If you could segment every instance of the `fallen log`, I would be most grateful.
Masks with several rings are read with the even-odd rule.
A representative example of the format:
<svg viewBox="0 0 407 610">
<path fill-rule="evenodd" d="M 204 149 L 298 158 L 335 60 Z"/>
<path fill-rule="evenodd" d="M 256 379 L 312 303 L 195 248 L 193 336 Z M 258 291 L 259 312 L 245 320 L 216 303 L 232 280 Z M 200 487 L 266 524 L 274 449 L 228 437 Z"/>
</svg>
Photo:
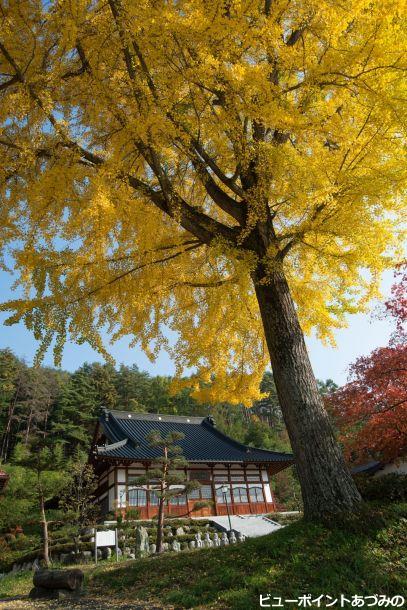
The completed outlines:
<svg viewBox="0 0 407 610">
<path fill-rule="evenodd" d="M 61 589 L 73 591 L 79 591 L 82 587 L 84 575 L 80 569 L 72 569 L 70 570 L 39 570 L 34 573 L 33 580 L 34 587 L 49 589 Z"/>
</svg>

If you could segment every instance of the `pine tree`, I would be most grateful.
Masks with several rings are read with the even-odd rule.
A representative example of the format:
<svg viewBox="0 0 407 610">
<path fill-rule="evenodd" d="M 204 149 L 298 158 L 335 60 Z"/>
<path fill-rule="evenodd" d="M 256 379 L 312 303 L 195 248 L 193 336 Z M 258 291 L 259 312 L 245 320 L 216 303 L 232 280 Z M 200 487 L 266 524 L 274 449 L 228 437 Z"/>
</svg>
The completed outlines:
<svg viewBox="0 0 407 610">
<path fill-rule="evenodd" d="M 81 448 L 86 449 L 89 445 L 91 438 L 91 432 L 96 418 L 99 405 L 95 385 L 91 377 L 88 365 L 84 365 L 71 375 L 67 383 L 62 387 L 61 394 L 56 405 L 52 418 L 51 426 L 53 435 L 66 445 L 65 451 L 69 455 L 73 455 L 77 448 Z"/>
<path fill-rule="evenodd" d="M 0 351 L 0 461 L 6 461 L 9 455 L 10 449 L 12 445 L 12 434 L 19 382 L 19 376 L 22 364 L 9 348 Z"/>
<path fill-rule="evenodd" d="M 69 476 L 64 467 L 64 460 L 60 445 L 51 446 L 42 435 L 36 437 L 32 436 L 29 443 L 16 446 L 14 458 L 15 463 L 24 467 L 27 471 L 29 484 L 26 489 L 25 494 L 36 506 L 39 513 L 39 520 L 42 530 L 42 549 L 43 559 L 46 567 L 50 567 L 49 544 L 49 526 L 46 505 L 47 501 L 57 496 L 66 483 Z"/>
<path fill-rule="evenodd" d="M 94 524 L 99 514 L 99 508 L 95 501 L 95 494 L 97 486 L 97 478 L 91 465 L 76 457 L 74 461 L 69 464 L 70 479 L 67 484 L 62 490 L 59 497 L 59 508 L 63 511 L 65 520 L 74 526 L 75 531 L 74 536 L 74 540 L 76 552 L 78 555 L 80 537 L 82 528 Z"/>
<path fill-rule="evenodd" d="M 176 431 L 170 432 L 163 438 L 158 430 L 154 430 L 146 437 L 151 447 L 159 449 L 160 455 L 151 462 L 150 468 L 146 477 L 140 477 L 137 482 L 138 485 L 149 484 L 150 489 L 153 489 L 158 499 L 157 535 L 156 542 L 156 553 L 161 553 L 163 549 L 163 535 L 165 511 L 165 506 L 171 499 L 182 495 L 186 495 L 191 491 L 200 487 L 200 482 L 187 479 L 185 469 L 188 463 L 186 459 L 182 456 L 182 449 L 176 443 L 184 438 L 184 434 Z M 197 509 L 202 507 L 202 503 L 196 503 Z"/>
</svg>

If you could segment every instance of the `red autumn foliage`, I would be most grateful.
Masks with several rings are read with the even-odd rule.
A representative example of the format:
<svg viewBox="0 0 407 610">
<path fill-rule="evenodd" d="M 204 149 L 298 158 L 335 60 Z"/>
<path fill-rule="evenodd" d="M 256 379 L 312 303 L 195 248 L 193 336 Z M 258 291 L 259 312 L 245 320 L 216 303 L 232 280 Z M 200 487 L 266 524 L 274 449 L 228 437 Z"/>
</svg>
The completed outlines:
<svg viewBox="0 0 407 610">
<path fill-rule="evenodd" d="M 386 304 L 386 312 L 396 319 L 396 332 L 393 336 L 389 346 L 376 349 L 368 356 L 359 358 L 350 368 L 350 382 L 329 396 L 329 408 L 335 419 L 340 432 L 340 439 L 344 446 L 345 454 L 348 460 L 353 463 L 362 463 L 372 458 L 384 461 L 391 461 L 407 454 L 407 346 L 403 326 L 407 318 L 407 270 L 405 266 L 397 273 L 401 280 L 392 287 L 392 297 Z"/>
</svg>

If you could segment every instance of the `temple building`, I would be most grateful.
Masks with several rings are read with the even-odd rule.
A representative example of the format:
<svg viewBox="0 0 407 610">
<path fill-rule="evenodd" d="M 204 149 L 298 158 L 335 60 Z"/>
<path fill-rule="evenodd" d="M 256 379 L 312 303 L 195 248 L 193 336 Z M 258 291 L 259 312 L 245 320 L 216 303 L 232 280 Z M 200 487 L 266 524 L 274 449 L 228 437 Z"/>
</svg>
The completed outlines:
<svg viewBox="0 0 407 610">
<path fill-rule="evenodd" d="M 160 457 L 160 450 L 150 446 L 146 438 L 151 431 L 158 430 L 164 438 L 171 431 L 183 432 L 184 438 L 177 442 L 188 465 L 185 469 L 186 479 L 199 480 L 201 487 L 189 494 L 172 498 L 166 510 L 167 514 L 182 516 L 188 515 L 196 502 L 209 502 L 209 506 L 193 512 L 193 516 L 225 515 L 228 511 L 232 514 L 257 514 L 273 512 L 276 508 L 271 489 L 271 477 L 294 463 L 293 456 L 289 454 L 253 448 L 242 444 L 230 438 L 217 429 L 212 417 L 189 417 L 104 410 L 96 426 L 90 457 L 98 477 L 99 484 L 96 496 L 103 514 L 116 510 L 124 511 L 129 508 L 137 508 L 142 519 L 154 517 L 158 510 L 158 498 L 149 485 L 137 485 L 139 478 L 147 475 L 153 459 Z"/>
</svg>

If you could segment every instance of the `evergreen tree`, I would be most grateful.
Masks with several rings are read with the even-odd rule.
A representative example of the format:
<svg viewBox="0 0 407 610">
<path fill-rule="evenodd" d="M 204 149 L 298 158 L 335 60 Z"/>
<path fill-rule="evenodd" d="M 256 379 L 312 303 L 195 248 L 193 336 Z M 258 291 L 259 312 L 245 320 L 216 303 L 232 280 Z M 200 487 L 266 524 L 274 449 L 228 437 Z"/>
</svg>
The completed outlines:
<svg viewBox="0 0 407 610">
<path fill-rule="evenodd" d="M 59 508 L 63 510 L 66 520 L 75 527 L 74 540 L 76 552 L 78 555 L 81 531 L 84 526 L 93 525 L 98 517 L 99 512 L 99 508 L 95 501 L 95 494 L 97 486 L 97 478 L 91 465 L 80 459 L 76 459 L 70 466 L 70 471 L 71 477 L 66 485 L 62 490 L 59 500 Z"/>
<path fill-rule="evenodd" d="M 0 350 L 0 461 L 6 460 L 9 454 L 17 397 L 17 390 L 19 383 L 19 377 L 22 366 L 21 362 L 12 352 L 9 348 Z"/>
<path fill-rule="evenodd" d="M 68 476 L 64 467 L 63 456 L 60 445 L 50 446 L 42 436 L 32 436 L 29 444 L 19 444 L 16 448 L 14 458 L 15 463 L 25 468 L 27 472 L 27 486 L 25 491 L 28 501 L 32 503 L 39 515 L 38 519 L 41 524 L 42 532 L 42 545 L 43 559 L 47 568 L 50 564 L 49 549 L 49 525 L 46 507 L 47 501 L 57 496 L 66 483 Z"/>
<path fill-rule="evenodd" d="M 93 385 L 96 396 L 96 402 L 98 408 L 104 407 L 110 409 L 117 408 L 118 404 L 119 396 L 116 389 L 115 384 L 117 374 L 112 364 L 107 364 L 93 363 L 91 364 L 85 364 L 83 368 L 87 370 Z"/>
<path fill-rule="evenodd" d="M 89 365 L 84 365 L 71 375 L 68 381 L 63 387 L 52 418 L 52 431 L 56 438 L 63 442 L 66 446 L 66 453 L 72 456 L 78 447 L 84 448 L 88 447 L 91 437 L 91 432 L 97 412 L 98 406 L 97 394 L 94 382 L 90 374 L 90 370 Z"/>
<path fill-rule="evenodd" d="M 327 395 L 334 393 L 338 388 L 339 387 L 333 380 L 329 378 L 324 381 L 320 380 L 317 380 L 318 387 L 320 394 L 324 396 Z"/>
<path fill-rule="evenodd" d="M 115 379 L 115 386 L 118 397 L 118 403 L 123 410 L 133 411 L 135 406 L 138 410 L 141 408 L 146 408 L 149 400 L 151 384 L 151 376 L 146 372 L 141 372 L 136 365 L 128 366 L 122 364 L 116 374 Z"/>
<path fill-rule="evenodd" d="M 182 448 L 175 443 L 184 438 L 185 434 L 175 431 L 169 432 L 164 438 L 159 431 L 153 430 L 146 438 L 152 448 L 158 448 L 161 455 L 152 461 L 150 469 L 147 477 L 140 477 L 136 484 L 142 485 L 148 483 L 153 488 L 158 500 L 157 536 L 156 541 L 156 553 L 162 552 L 165 505 L 173 498 L 187 494 L 191 491 L 200 487 L 200 482 L 187 479 L 184 470 L 187 465 L 187 461 L 182 455 Z M 195 508 L 202 508 L 202 503 L 196 503 Z"/>
</svg>

